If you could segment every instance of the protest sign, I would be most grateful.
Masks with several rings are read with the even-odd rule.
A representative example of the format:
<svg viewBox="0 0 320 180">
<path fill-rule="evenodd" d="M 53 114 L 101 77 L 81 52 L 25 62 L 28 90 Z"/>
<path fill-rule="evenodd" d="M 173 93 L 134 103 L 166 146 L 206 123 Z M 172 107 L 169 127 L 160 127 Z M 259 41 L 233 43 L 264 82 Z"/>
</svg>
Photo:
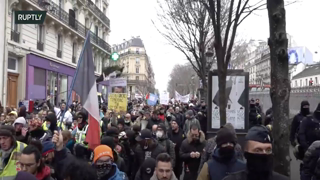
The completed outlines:
<svg viewBox="0 0 320 180">
<path fill-rule="evenodd" d="M 127 109 L 127 94 L 125 93 L 112 93 L 108 95 L 108 109 L 118 113 L 126 113 Z"/>
<path fill-rule="evenodd" d="M 160 104 L 167 105 L 169 104 L 169 93 L 165 92 L 161 92 L 163 93 L 160 93 Z"/>
</svg>

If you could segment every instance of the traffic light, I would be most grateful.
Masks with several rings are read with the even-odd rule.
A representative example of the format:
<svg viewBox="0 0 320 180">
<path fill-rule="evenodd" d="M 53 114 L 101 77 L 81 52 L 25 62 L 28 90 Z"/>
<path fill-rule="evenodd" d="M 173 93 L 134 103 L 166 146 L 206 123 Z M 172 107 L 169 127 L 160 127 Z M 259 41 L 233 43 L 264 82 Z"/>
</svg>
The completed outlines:
<svg viewBox="0 0 320 180">
<path fill-rule="evenodd" d="M 111 54 L 110 59 L 114 60 L 112 61 L 117 61 L 119 58 L 120 57 L 118 53 L 115 52 Z"/>
</svg>

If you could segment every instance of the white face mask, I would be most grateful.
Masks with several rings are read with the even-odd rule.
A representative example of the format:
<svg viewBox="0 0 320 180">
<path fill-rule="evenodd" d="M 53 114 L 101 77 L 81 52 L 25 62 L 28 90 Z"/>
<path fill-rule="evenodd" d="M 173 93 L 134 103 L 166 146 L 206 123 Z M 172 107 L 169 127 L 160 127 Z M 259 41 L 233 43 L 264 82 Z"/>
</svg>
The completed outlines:
<svg viewBox="0 0 320 180">
<path fill-rule="evenodd" d="M 157 131 L 156 134 L 157 138 L 161 138 L 162 137 L 164 133 L 160 131 Z"/>
</svg>

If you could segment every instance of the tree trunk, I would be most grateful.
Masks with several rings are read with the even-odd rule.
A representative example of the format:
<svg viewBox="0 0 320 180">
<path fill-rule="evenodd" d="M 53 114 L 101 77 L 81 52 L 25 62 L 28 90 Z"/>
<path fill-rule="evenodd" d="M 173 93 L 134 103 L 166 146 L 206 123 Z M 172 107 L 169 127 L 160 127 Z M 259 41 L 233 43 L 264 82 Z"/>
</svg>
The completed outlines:
<svg viewBox="0 0 320 180">
<path fill-rule="evenodd" d="M 271 70 L 271 86 L 270 95 L 272 103 L 273 113 L 274 118 L 273 127 L 273 134 L 274 142 L 273 146 L 274 158 L 274 170 L 279 173 L 288 176 L 290 175 L 290 165 L 289 142 L 289 113 L 290 83 L 288 73 L 288 55 L 287 51 L 288 45 L 288 40 L 286 36 L 286 24 L 284 4 L 284 0 L 267 0 L 267 6 L 269 18 L 269 23 L 270 37 L 268 41 L 269 46 L 270 50 Z"/>
<path fill-rule="evenodd" d="M 226 112 L 227 103 L 226 98 L 226 71 L 223 71 L 217 70 L 220 71 L 218 78 L 219 88 L 219 106 L 220 122 L 221 122 L 220 126 L 225 125 L 227 121 Z"/>
</svg>

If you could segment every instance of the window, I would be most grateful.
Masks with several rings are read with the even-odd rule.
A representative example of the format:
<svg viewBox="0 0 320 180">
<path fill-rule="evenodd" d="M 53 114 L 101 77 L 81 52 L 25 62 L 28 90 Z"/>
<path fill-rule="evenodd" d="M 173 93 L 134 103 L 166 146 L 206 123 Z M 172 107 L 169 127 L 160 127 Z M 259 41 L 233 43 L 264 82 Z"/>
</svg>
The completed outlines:
<svg viewBox="0 0 320 180">
<path fill-rule="evenodd" d="M 42 25 L 38 25 L 37 34 L 37 49 L 41 51 L 44 51 L 44 37 L 45 33 L 44 26 Z"/>
<path fill-rule="evenodd" d="M 72 49 L 72 63 L 76 63 L 76 56 L 77 50 L 77 46 L 75 42 L 73 42 Z"/>
<path fill-rule="evenodd" d="M 305 86 L 308 86 L 308 79 L 305 79 Z"/>
<path fill-rule="evenodd" d="M 11 30 L 17 32 L 18 32 L 18 24 L 15 24 L 15 10 L 12 10 L 11 13 Z"/>
<path fill-rule="evenodd" d="M 79 13 L 78 9 L 74 8 L 75 18 L 77 21 L 78 19 L 78 11 Z"/>
<path fill-rule="evenodd" d="M 98 70 L 97 69 L 96 63 L 97 65 L 96 61 L 96 57 L 93 53 L 92 56 L 93 54 L 94 67 L 94 71 Z"/>
<path fill-rule="evenodd" d="M 103 12 L 106 16 L 106 9 L 107 8 L 103 7 Z"/>
<path fill-rule="evenodd" d="M 95 26 L 95 33 L 98 37 L 98 26 Z"/>
<path fill-rule="evenodd" d="M 315 84 L 318 85 L 318 79 L 319 78 L 315 77 Z"/>
<path fill-rule="evenodd" d="M 136 48 L 136 54 L 139 54 L 139 48 Z"/>
<path fill-rule="evenodd" d="M 139 80 L 139 76 L 136 76 L 136 80 Z"/>
<path fill-rule="evenodd" d="M 297 80 L 295 80 L 295 87 L 299 86 L 297 84 Z"/>
<path fill-rule="evenodd" d="M 76 17 L 75 12 L 73 9 L 69 9 L 69 25 L 74 28 L 75 28 L 75 23 L 76 25 L 75 21 Z"/>
<path fill-rule="evenodd" d="M 140 63 L 140 59 L 138 58 L 136 58 L 136 64 L 139 64 Z"/>
<path fill-rule="evenodd" d="M 44 43 L 44 25 L 38 25 L 38 29 L 37 33 L 38 37 L 37 36 L 38 40 L 37 38 L 38 42 Z"/>
<path fill-rule="evenodd" d="M 59 0 L 59 7 L 62 9 L 64 9 L 64 0 Z"/>
<path fill-rule="evenodd" d="M 63 44 L 62 39 L 62 35 L 60 34 L 58 34 L 58 43 L 57 41 L 58 48 L 57 46 L 58 50 L 62 50 L 62 46 Z"/>
<path fill-rule="evenodd" d="M 105 32 L 103 32 L 102 37 L 103 40 L 105 40 Z"/>
<path fill-rule="evenodd" d="M 10 58 L 9 56 L 8 61 L 8 68 L 7 66 L 8 70 L 9 71 L 17 72 L 18 70 L 18 63 L 17 59 L 13 58 Z"/>
<path fill-rule="evenodd" d="M 34 85 L 45 86 L 46 86 L 46 70 L 44 69 L 34 67 Z"/>
<path fill-rule="evenodd" d="M 300 80 L 300 87 L 302 87 L 302 80 Z"/>
<path fill-rule="evenodd" d="M 139 73 L 139 68 L 136 68 L 136 73 Z"/>
</svg>

